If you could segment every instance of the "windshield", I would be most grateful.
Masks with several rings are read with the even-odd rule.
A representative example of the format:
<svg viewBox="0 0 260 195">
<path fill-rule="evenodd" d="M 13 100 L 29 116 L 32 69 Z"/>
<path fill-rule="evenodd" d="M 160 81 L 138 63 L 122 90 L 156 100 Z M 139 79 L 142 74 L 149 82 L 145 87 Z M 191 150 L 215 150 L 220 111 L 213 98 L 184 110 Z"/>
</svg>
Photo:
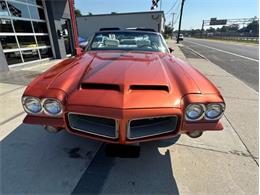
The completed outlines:
<svg viewBox="0 0 260 195">
<path fill-rule="evenodd" d="M 161 36 L 157 34 L 153 33 L 139 32 L 99 32 L 101 33 L 96 33 L 94 37 L 90 46 L 90 50 L 127 50 L 142 51 L 163 52 L 168 52 L 165 42 Z"/>
</svg>

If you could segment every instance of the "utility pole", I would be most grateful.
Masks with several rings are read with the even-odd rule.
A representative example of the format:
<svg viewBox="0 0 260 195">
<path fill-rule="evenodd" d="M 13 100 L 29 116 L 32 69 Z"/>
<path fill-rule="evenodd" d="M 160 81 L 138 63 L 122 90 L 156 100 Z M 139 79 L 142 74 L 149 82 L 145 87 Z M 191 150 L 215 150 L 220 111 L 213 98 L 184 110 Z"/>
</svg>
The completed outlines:
<svg viewBox="0 0 260 195">
<path fill-rule="evenodd" d="M 175 13 L 172 13 L 172 22 L 171 25 L 173 29 L 174 23 L 174 17 Z"/>
<path fill-rule="evenodd" d="M 162 0 L 160 0 L 160 12 L 162 9 Z"/>
<path fill-rule="evenodd" d="M 172 29 L 171 38 L 172 40 L 173 38 L 174 26 L 173 28 L 174 24 L 174 17 L 175 13 L 172 13 L 172 21 L 171 25 Z"/>
<path fill-rule="evenodd" d="M 184 4 L 185 0 L 182 0 L 181 9 L 179 22 L 179 26 L 177 39 L 177 43 L 179 43 L 179 39 L 181 28 L 182 17 Z"/>
<path fill-rule="evenodd" d="M 204 28 L 204 19 L 202 23 L 201 33 L 201 37 L 202 39 Z"/>
</svg>

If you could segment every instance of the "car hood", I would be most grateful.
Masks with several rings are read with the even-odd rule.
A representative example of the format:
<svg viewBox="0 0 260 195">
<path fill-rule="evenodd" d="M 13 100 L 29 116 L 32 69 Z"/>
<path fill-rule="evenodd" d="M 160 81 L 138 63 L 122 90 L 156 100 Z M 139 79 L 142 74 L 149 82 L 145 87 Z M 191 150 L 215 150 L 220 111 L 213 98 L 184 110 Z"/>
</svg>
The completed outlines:
<svg viewBox="0 0 260 195">
<path fill-rule="evenodd" d="M 74 104 L 92 106 L 110 107 L 117 108 L 143 108 L 166 107 L 179 107 L 182 96 L 188 93 L 200 93 L 199 89 L 196 84 L 175 61 L 170 55 L 161 53 L 150 53 L 146 52 L 142 53 L 138 52 L 92 52 L 93 58 L 86 69 L 78 84 L 78 89 L 69 95 L 68 104 Z"/>
<path fill-rule="evenodd" d="M 67 99 L 66 103 L 69 105 L 82 105 L 100 107 L 125 108 L 142 108 L 175 107 L 180 107 L 182 97 L 188 94 L 198 94 L 202 93 L 197 82 L 193 78 L 190 73 L 195 74 L 195 77 L 201 77 L 195 70 L 188 65 L 167 53 L 153 52 L 138 52 L 116 51 L 91 51 L 72 60 L 66 65 L 59 65 L 48 71 L 43 75 L 44 79 L 39 79 L 47 84 L 46 88 L 49 90 L 54 89 L 58 89 L 64 91 L 67 95 Z"/>
</svg>

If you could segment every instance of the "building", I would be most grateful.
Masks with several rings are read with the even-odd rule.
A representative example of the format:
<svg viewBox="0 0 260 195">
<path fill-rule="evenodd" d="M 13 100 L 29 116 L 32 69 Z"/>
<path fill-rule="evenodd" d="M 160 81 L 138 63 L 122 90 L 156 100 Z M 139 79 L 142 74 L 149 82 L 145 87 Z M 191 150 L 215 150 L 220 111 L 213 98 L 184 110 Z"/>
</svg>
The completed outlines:
<svg viewBox="0 0 260 195">
<path fill-rule="evenodd" d="M 9 69 L 9 67 L 23 65 L 29 63 L 37 63 L 54 58 L 63 58 L 74 53 L 75 49 L 74 44 L 72 23 L 70 11 L 71 4 L 74 0 L 60 0 L 56 1 L 50 0 L 0 0 L 0 71 L 5 71 Z"/>
<path fill-rule="evenodd" d="M 151 11 L 147 12 L 143 12 L 123 13 L 101 14 L 97 15 L 89 15 L 77 17 L 78 35 L 87 39 L 93 34 L 93 33 L 97 31 L 101 28 L 118 27 L 124 29 L 124 28 L 135 27 L 141 27 L 153 29 L 158 32 L 164 32 L 165 19 L 164 12 L 162 11 Z"/>
<path fill-rule="evenodd" d="M 78 29 L 76 24 L 74 10 L 74 0 L 0 0 L 0 71 L 8 71 L 10 67 L 22 66 L 28 64 L 37 64 L 44 61 L 52 59 L 61 59 L 71 55 L 80 53 L 80 49 L 78 46 L 78 32 L 79 30 L 81 36 L 88 39 L 92 33 L 98 30 L 102 27 L 118 27 L 122 28 L 129 27 L 139 27 L 152 28 L 159 32 L 164 32 L 164 13 L 160 11 L 129 13 L 94 15 L 81 17 L 77 18 L 78 25 Z"/>
</svg>

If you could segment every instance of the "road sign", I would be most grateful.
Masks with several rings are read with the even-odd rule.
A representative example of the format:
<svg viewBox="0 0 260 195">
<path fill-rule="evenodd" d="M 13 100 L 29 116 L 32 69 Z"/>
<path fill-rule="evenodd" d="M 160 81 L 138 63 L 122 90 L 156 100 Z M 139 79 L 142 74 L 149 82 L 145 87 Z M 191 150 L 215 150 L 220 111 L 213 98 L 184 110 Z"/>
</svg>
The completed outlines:
<svg viewBox="0 0 260 195">
<path fill-rule="evenodd" d="M 227 24 L 227 20 L 225 19 L 218 20 L 217 18 L 211 18 L 210 21 L 210 25 L 226 25 Z"/>
</svg>

